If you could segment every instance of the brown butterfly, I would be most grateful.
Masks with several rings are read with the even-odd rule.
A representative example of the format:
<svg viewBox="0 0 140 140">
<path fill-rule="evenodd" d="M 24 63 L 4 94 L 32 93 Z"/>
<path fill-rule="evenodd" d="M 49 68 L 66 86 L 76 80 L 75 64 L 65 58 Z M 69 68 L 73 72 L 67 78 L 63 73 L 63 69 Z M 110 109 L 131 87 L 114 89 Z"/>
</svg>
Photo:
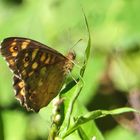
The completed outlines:
<svg viewBox="0 0 140 140">
<path fill-rule="evenodd" d="M 3 40 L 0 50 L 2 55 L 8 63 L 10 68 L 14 74 L 14 79 L 13 77 L 14 82 L 13 86 L 15 90 L 16 94 L 15 97 L 21 101 L 19 102 L 29 110 L 33 110 L 37 112 L 43 107 L 47 106 L 54 97 L 59 93 L 61 89 L 65 79 L 69 71 L 71 71 L 73 67 L 73 62 L 72 62 L 75 58 L 75 54 L 71 52 L 66 57 L 61 54 L 55 50 L 51 48 L 36 41 L 26 38 L 15 37 L 11 37 Z"/>
</svg>

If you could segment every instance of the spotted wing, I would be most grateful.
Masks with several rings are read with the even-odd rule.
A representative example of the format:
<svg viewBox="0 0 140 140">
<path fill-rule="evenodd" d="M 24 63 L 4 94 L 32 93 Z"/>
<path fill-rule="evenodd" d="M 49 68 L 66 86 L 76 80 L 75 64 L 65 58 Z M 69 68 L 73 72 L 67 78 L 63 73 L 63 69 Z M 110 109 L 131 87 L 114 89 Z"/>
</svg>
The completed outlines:
<svg viewBox="0 0 140 140">
<path fill-rule="evenodd" d="M 15 95 L 18 100 L 20 101 L 21 105 L 24 105 L 25 103 L 24 94 L 25 96 L 25 85 L 24 80 L 23 80 L 16 76 L 14 76 L 13 79 L 14 82 L 13 85 L 15 91 Z"/>
<path fill-rule="evenodd" d="M 25 83 L 24 88 L 25 89 L 24 93 L 20 92 L 19 93 L 17 88 L 17 98 L 21 99 L 22 104 L 23 104 L 29 109 L 31 109 L 37 112 L 38 111 L 43 107 L 47 105 L 59 92 L 61 88 L 65 78 L 65 72 L 64 67 L 65 63 L 68 59 L 65 57 L 61 57 L 60 55 L 51 52 L 46 49 L 37 49 L 29 48 L 31 49 L 26 49 L 22 51 L 19 53 L 20 57 L 17 56 L 16 60 L 16 65 L 21 78 L 24 83 Z"/>
<path fill-rule="evenodd" d="M 35 48 L 40 49 L 46 49 L 47 47 L 47 51 L 52 52 L 50 53 L 54 53 L 60 56 L 60 57 L 64 57 L 63 55 L 51 48 L 50 48 L 47 46 L 36 41 L 30 39 L 17 37 L 9 37 L 11 38 L 7 38 L 2 41 L 0 51 L 1 53 L 4 57 L 8 63 L 10 68 L 14 73 L 14 74 L 19 75 L 15 61 L 15 60 L 17 56 L 19 57 L 21 57 L 17 55 L 22 51 L 22 50 L 30 48 L 37 49 Z"/>
<path fill-rule="evenodd" d="M 14 88 L 16 91 L 16 97 L 20 100 L 21 104 L 25 106 L 29 109 L 31 109 L 37 112 L 41 108 L 45 106 L 57 95 L 61 88 L 67 72 L 72 69 L 73 64 L 69 60 L 73 60 L 76 56 L 71 53 L 69 53 L 68 57 L 66 57 L 61 54 L 53 49 L 50 48 L 36 41 L 30 39 L 24 38 L 12 37 L 4 40 L 1 44 L 0 53 L 4 56 L 7 61 L 9 65 L 9 66 L 14 73 Z"/>
</svg>

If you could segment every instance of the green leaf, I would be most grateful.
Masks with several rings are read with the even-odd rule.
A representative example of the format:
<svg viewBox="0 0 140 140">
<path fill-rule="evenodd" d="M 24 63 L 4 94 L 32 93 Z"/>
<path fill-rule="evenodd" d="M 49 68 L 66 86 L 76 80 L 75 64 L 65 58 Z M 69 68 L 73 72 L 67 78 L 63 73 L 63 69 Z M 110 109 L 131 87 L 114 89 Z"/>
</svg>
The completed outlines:
<svg viewBox="0 0 140 140">
<path fill-rule="evenodd" d="M 81 139 L 84 140 L 89 140 L 88 136 L 87 136 L 84 131 L 80 126 L 78 129 L 78 133 Z"/>
<path fill-rule="evenodd" d="M 91 42 L 89 29 L 87 19 L 84 13 L 84 17 L 86 25 L 88 32 L 88 36 L 89 34 L 88 39 L 89 37 L 88 42 L 85 53 L 86 59 L 85 57 L 84 63 L 80 71 L 81 78 L 77 80 L 77 83 L 71 82 L 71 84 L 67 85 L 67 87 L 62 91 L 60 95 L 62 97 L 60 98 L 70 97 L 70 100 L 66 100 L 68 101 L 64 103 L 65 108 L 64 115 L 65 113 L 64 117 L 65 115 L 64 125 L 66 122 L 67 126 L 63 125 L 66 127 L 64 128 L 68 128 L 70 124 L 70 116 L 71 116 L 75 101 L 76 101 L 83 87 L 83 82 L 82 78 L 84 74 L 86 66 L 87 66 L 87 62 L 89 57 L 90 51 L 90 46 Z M 64 94 L 69 88 L 73 90 L 69 90 L 64 96 Z M 63 129 L 63 126 L 62 127 Z"/>
<path fill-rule="evenodd" d="M 140 112 L 132 108 L 126 107 L 122 107 L 124 108 L 120 108 L 108 111 L 106 110 L 102 110 L 102 115 L 99 117 L 103 117 L 109 115 L 116 115 L 128 112 L 135 112 L 140 114 Z"/>
<path fill-rule="evenodd" d="M 77 92 L 78 94 L 81 90 L 82 86 L 80 82 L 78 82 L 74 87 L 73 85 L 73 89 L 72 87 L 67 93 L 61 95 L 61 98 L 65 99 L 64 100 L 64 114 L 65 118 L 62 127 L 61 125 L 61 129 L 62 133 L 64 133 L 62 132 L 66 130 L 65 129 L 69 127 L 70 123 L 70 115 L 71 115 L 74 103 L 77 98 Z"/>
<path fill-rule="evenodd" d="M 86 57 L 86 64 L 88 60 L 90 55 L 91 43 L 91 37 L 88 23 L 86 16 L 84 12 L 83 10 L 83 12 L 84 16 L 87 29 L 88 33 L 88 38 L 89 36 L 87 47 L 85 51 Z"/>
<path fill-rule="evenodd" d="M 83 77 L 87 64 L 90 54 L 91 44 L 91 37 L 88 23 L 86 16 L 83 10 L 83 13 L 86 25 L 88 33 L 88 41 L 87 46 L 85 52 L 85 58 L 84 63 L 80 71 L 81 78 L 82 77 Z"/>
<path fill-rule="evenodd" d="M 140 114 L 140 112 L 139 112 L 136 110 L 132 108 L 126 107 L 122 108 L 121 108 L 108 111 L 106 110 L 98 110 L 90 112 L 83 116 L 81 116 L 76 119 L 75 120 L 74 124 L 70 127 L 72 128 L 69 128 L 63 137 L 63 138 L 67 136 L 73 132 L 78 129 L 78 127 L 87 122 L 91 120 L 95 120 L 95 119 L 103 117 L 109 115 L 116 115 L 128 112 L 136 112 Z"/>
<path fill-rule="evenodd" d="M 90 139 L 94 136 L 96 136 L 97 139 L 104 140 L 103 136 L 102 135 L 96 126 L 96 125 L 92 119 L 91 121 L 89 121 L 81 126 L 82 129 L 87 136 L 89 140 Z M 78 101 L 77 100 L 74 106 L 74 107 L 71 117 L 70 121 L 71 119 L 70 127 L 70 129 L 73 124 L 74 123 L 73 118 L 78 118 L 78 116 L 80 116 L 82 114 L 86 114 L 88 112 L 84 106 L 83 105 L 83 104 Z M 60 137 L 63 137 L 67 131 L 66 129 L 67 125 L 67 121 L 65 119 L 63 124 L 63 126 L 62 124 L 63 130 L 61 127 L 60 132 Z M 79 134 L 73 131 L 73 133 L 70 133 L 72 134 L 67 137 L 69 138 L 70 136 L 70 139 L 73 135 L 73 137 L 75 136 L 76 138 L 77 134 L 79 137 Z M 66 114 L 68 113 L 67 111 Z"/>
</svg>

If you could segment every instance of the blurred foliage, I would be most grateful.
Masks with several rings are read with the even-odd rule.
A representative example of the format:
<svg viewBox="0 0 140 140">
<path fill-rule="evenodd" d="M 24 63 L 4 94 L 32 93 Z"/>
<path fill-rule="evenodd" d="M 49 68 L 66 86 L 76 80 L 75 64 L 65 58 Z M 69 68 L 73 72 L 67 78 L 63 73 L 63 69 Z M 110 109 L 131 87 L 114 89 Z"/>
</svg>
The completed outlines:
<svg viewBox="0 0 140 140">
<path fill-rule="evenodd" d="M 88 110 L 103 109 L 110 109 L 127 105 L 128 104 L 133 107 L 137 107 L 133 103 L 129 101 L 130 93 L 137 89 L 137 94 L 140 94 L 140 41 L 139 43 L 140 35 L 140 0 L 105 0 L 76 0 L 43 0 L 39 1 L 29 0 L 0 0 L 0 41 L 7 37 L 14 36 L 20 36 L 37 40 L 54 48 L 64 54 L 68 52 L 79 39 L 83 40 L 73 48 L 75 51 L 77 56 L 76 63 L 81 64 L 84 56 L 85 47 L 87 42 L 87 32 L 82 12 L 82 8 L 84 8 L 89 24 L 91 35 L 92 44 L 91 53 L 87 68 L 84 77 L 85 85 L 80 96 L 76 113 L 82 111 L 82 105 L 87 106 Z M 29 113 L 20 106 L 15 99 L 12 84 L 12 75 L 2 57 L 0 55 L 0 140 L 42 140 L 47 139 L 48 131 L 50 127 L 51 108 L 52 110 L 51 104 L 47 107 L 42 109 L 39 114 Z M 131 128 L 122 127 L 115 122 L 121 122 L 117 118 L 105 117 L 106 118 L 97 120 L 96 123 L 107 140 L 113 139 L 113 140 L 122 138 L 130 140 L 136 140 L 140 139 L 139 135 L 135 129 L 135 125 L 132 125 Z M 93 132 L 93 136 L 97 133 L 98 137 L 101 134 L 95 124 L 94 130 L 88 130 L 87 126 L 87 131 Z M 75 67 L 72 74 L 77 78 L 77 68 Z"/>
</svg>

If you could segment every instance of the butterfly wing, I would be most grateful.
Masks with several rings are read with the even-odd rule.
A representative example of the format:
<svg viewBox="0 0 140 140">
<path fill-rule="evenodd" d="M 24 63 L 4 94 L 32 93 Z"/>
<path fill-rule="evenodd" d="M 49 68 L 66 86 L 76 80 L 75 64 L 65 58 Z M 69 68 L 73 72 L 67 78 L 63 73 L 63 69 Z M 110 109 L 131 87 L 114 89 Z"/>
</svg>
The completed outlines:
<svg viewBox="0 0 140 140">
<path fill-rule="evenodd" d="M 16 65 L 21 78 L 24 81 L 25 85 L 24 90 L 25 88 L 24 94 L 21 92 L 17 92 L 17 98 L 21 99 L 22 104 L 23 104 L 27 107 L 25 108 L 31 109 L 37 112 L 43 107 L 48 105 L 48 104 L 59 92 L 63 84 L 66 74 L 65 63 L 69 60 L 65 57 L 61 57 L 60 55 L 51 52 L 46 49 L 35 49 L 31 48 L 23 50 L 18 54 L 21 57 L 17 56 L 16 60 Z"/>
<path fill-rule="evenodd" d="M 49 47 L 34 40 L 25 38 L 17 37 L 9 37 L 11 38 L 7 38 L 2 41 L 0 51 L 1 53 L 4 57 L 8 63 L 10 68 L 14 73 L 14 74 L 19 75 L 15 62 L 15 60 L 17 56 L 22 50 L 30 48 L 37 49 L 46 49 L 47 47 L 47 51 L 52 52 L 50 53 L 54 53 L 64 58 L 64 56 L 55 50 Z"/>
<path fill-rule="evenodd" d="M 9 66 L 14 73 L 14 88 L 16 91 L 16 96 L 20 101 L 23 106 L 26 106 L 27 109 L 31 109 L 37 112 L 43 107 L 47 105 L 59 92 L 62 86 L 68 71 L 72 69 L 73 65 L 71 61 L 72 60 L 74 60 L 75 56 L 73 53 L 69 53 L 68 57 L 63 56 L 63 55 L 56 51 L 36 41 L 29 39 L 24 38 L 12 37 L 13 38 L 8 38 L 4 40 L 1 44 L 1 49 L 0 49 L 2 54 L 6 59 L 9 65 Z"/>
<path fill-rule="evenodd" d="M 36 72 L 25 80 L 26 85 L 25 86 L 25 99 L 27 108 L 35 110 L 36 112 L 40 110 L 40 108 L 41 108 L 48 105 L 51 100 L 58 94 L 61 89 L 66 75 L 64 75 L 63 70 L 63 63 L 61 62 L 58 63 L 50 66 L 44 67 L 43 67 L 37 72 Z"/>
</svg>

